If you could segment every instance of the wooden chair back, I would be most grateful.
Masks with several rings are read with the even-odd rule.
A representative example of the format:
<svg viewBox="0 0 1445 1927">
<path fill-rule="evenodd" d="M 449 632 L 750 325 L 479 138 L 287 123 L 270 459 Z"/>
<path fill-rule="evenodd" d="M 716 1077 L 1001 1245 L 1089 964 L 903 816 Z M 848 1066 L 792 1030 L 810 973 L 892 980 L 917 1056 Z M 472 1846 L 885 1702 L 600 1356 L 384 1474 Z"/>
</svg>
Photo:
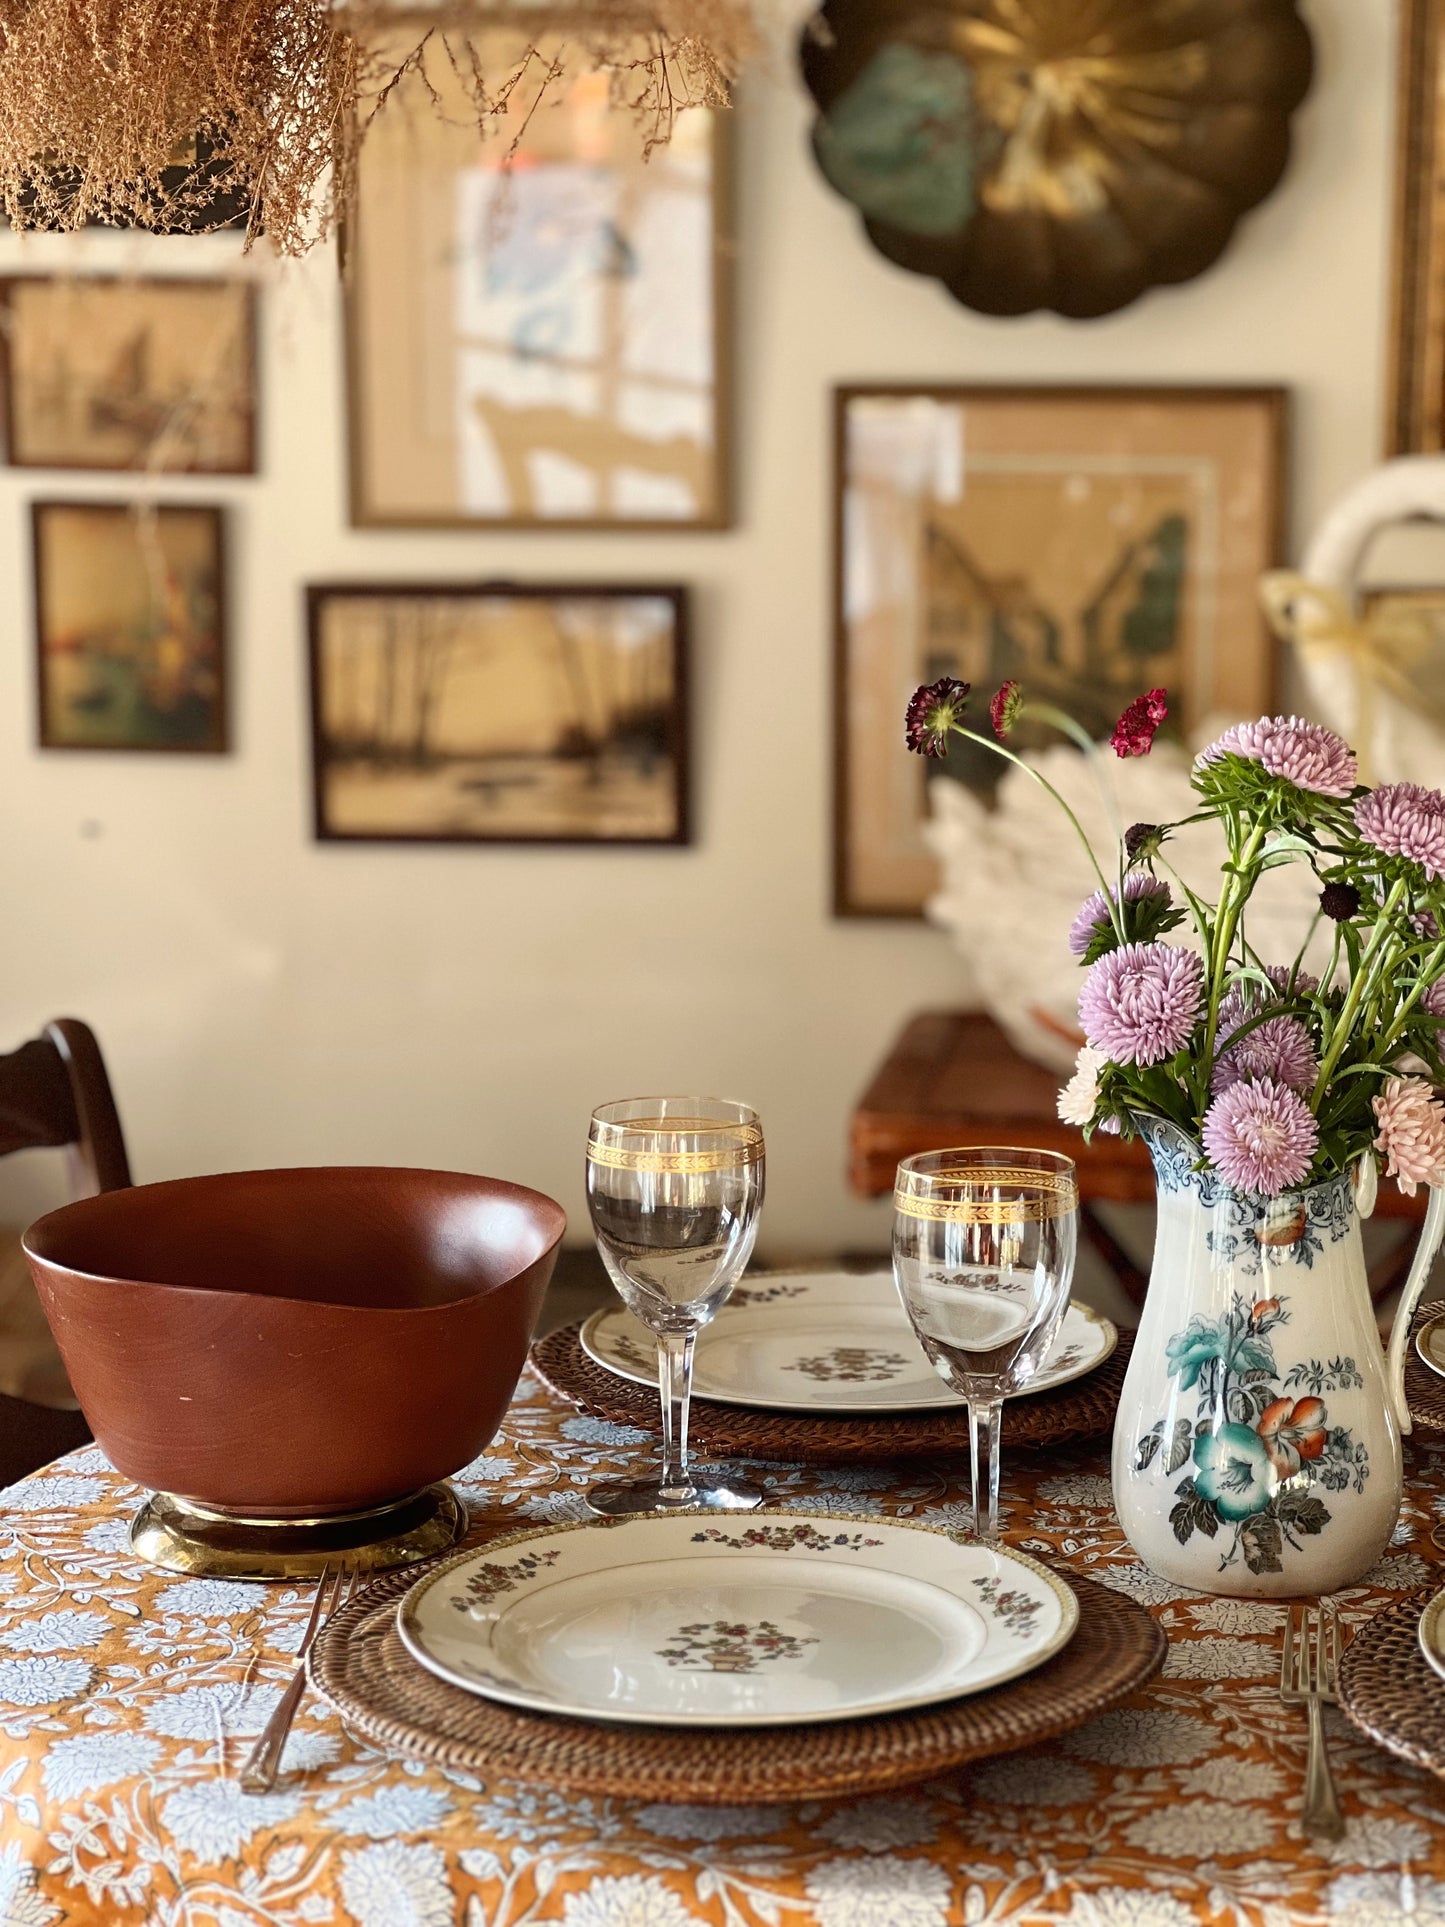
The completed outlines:
<svg viewBox="0 0 1445 1927">
<path fill-rule="evenodd" d="M 59 1018 L 46 1025 L 40 1035 L 0 1058 L 0 1157 L 31 1148 L 66 1148 L 73 1192 L 79 1198 L 130 1186 L 131 1174 L 120 1121 L 100 1048 L 90 1027 L 76 1018 Z M 90 1431 L 81 1413 L 0 1394 L 0 1488 L 38 1466 L 89 1441 Z"/>
</svg>

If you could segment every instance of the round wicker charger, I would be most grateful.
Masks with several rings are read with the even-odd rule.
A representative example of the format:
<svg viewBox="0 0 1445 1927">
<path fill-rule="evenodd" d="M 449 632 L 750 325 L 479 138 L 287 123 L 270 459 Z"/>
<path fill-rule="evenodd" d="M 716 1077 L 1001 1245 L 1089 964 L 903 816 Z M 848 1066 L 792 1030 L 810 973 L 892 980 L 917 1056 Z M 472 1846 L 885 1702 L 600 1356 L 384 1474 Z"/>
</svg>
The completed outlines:
<svg viewBox="0 0 1445 1927">
<path fill-rule="evenodd" d="M 969 1451 L 968 1409 L 871 1417 L 817 1416 L 720 1405 L 695 1397 L 691 1403 L 689 1427 L 693 1449 L 705 1454 L 788 1462 L 864 1462 Z M 1054 1390 L 1005 1401 L 1003 1416 L 1004 1448 L 1058 1445 L 1095 1438 L 1111 1431 L 1133 1342 L 1133 1333 L 1121 1330 L 1116 1349 L 1094 1372 Z M 581 1346 L 580 1322 L 561 1327 L 532 1346 L 532 1367 L 554 1392 L 593 1415 L 655 1432 L 660 1430 L 660 1409 L 656 1390 L 626 1381 L 595 1362 Z"/>
<path fill-rule="evenodd" d="M 1406 1351 L 1404 1381 L 1407 1404 L 1415 1427 L 1429 1435 L 1445 1435 L 1445 1378 L 1434 1371 L 1421 1359 L 1416 1349 L 1416 1339 L 1422 1327 L 1441 1312 L 1440 1302 L 1436 1300 L 1420 1307 L 1413 1322 Z"/>
<path fill-rule="evenodd" d="M 1372 1617 L 1356 1630 L 1339 1661 L 1337 1689 L 1340 1709 L 1355 1727 L 1386 1750 L 1445 1779 L 1445 1683 L 1435 1674 L 1419 1648 L 1418 1630 L 1421 1614 L 1437 1586 L 1420 1590 Z"/>
<path fill-rule="evenodd" d="M 434 1676 L 410 1657 L 396 1632 L 396 1606 L 419 1576 L 414 1570 L 383 1576 L 332 1617 L 317 1637 L 306 1661 L 311 1682 L 354 1731 L 372 1743 L 433 1764 L 487 1778 L 542 1784 L 571 1794 L 728 1805 L 859 1794 L 910 1784 L 973 1760 L 1026 1747 L 1064 1732 L 1112 1705 L 1158 1672 L 1167 1651 L 1165 1635 L 1148 1613 L 1124 1595 L 1069 1574 L 1080 1608 L 1080 1623 L 1068 1647 L 1030 1674 L 981 1694 L 911 1713 L 763 1731 L 616 1726 L 521 1712 L 464 1691 Z"/>
</svg>

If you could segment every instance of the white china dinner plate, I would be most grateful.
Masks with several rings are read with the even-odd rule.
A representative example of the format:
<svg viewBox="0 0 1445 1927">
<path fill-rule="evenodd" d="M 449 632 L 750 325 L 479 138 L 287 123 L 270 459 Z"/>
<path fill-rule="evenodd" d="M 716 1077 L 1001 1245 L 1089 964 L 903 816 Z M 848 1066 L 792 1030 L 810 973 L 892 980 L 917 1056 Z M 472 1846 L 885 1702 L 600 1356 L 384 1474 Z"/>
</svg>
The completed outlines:
<svg viewBox="0 0 1445 1927">
<path fill-rule="evenodd" d="M 1423 1656 L 1436 1674 L 1445 1680 L 1445 1588 L 1432 1595 L 1421 1616 L 1418 1629 L 1418 1642 Z"/>
<path fill-rule="evenodd" d="M 1426 1322 L 1416 1334 L 1415 1345 L 1419 1357 L 1436 1374 L 1445 1376 L 1445 1314 L 1437 1314 Z"/>
<path fill-rule="evenodd" d="M 732 1517 L 698 1511 L 540 1528 L 460 1556 L 417 1583 L 397 1609 L 400 1637 L 416 1659 L 438 1676 L 481 1696 L 531 1710 L 610 1722 L 739 1727 L 825 1722 L 902 1710 L 981 1691 L 1030 1671 L 1066 1644 L 1078 1623 L 1077 1597 L 1060 1579 L 1032 1559 L 926 1528 L 870 1518 L 773 1510 Z"/>
<path fill-rule="evenodd" d="M 737 1289 L 696 1343 L 693 1394 L 716 1403 L 767 1409 L 855 1416 L 957 1408 L 966 1403 L 936 1372 L 915 1335 L 889 1274 L 816 1273 L 764 1274 Z M 592 1360 L 616 1375 L 639 1384 L 656 1385 L 656 1345 L 652 1334 L 619 1303 L 591 1315 L 582 1326 L 581 1343 Z M 1115 1325 L 1083 1304 L 1071 1303 L 1042 1371 L 1021 1396 L 1058 1386 L 1092 1371 L 1112 1353 L 1119 1337 Z"/>
</svg>

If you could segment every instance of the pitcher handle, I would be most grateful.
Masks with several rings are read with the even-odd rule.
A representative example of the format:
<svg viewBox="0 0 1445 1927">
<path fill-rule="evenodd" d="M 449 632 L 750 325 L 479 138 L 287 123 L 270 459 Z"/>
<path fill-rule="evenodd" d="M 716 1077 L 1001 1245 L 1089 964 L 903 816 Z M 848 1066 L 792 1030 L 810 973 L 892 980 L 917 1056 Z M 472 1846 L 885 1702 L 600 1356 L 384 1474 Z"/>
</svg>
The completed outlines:
<svg viewBox="0 0 1445 1927">
<path fill-rule="evenodd" d="M 1432 1185 L 1429 1189 L 1429 1201 L 1414 1259 L 1393 1324 L 1388 1352 L 1387 1377 L 1398 1426 L 1402 1435 L 1408 1435 L 1413 1430 L 1404 1385 L 1405 1358 L 1414 1313 L 1428 1281 L 1434 1261 L 1445 1236 L 1445 1189 Z"/>
</svg>

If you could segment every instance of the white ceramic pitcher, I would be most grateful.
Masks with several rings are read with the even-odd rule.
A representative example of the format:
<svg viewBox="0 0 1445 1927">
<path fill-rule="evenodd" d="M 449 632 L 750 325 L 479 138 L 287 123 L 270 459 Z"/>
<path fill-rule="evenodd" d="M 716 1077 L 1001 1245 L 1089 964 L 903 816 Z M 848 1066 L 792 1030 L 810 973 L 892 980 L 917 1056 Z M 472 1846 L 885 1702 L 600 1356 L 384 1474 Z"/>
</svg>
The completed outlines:
<svg viewBox="0 0 1445 1927">
<path fill-rule="evenodd" d="M 1371 1306 L 1359 1224 L 1374 1206 L 1374 1164 L 1362 1159 L 1355 1173 L 1268 1201 L 1232 1190 L 1211 1171 L 1195 1171 L 1201 1152 L 1181 1131 L 1150 1119 L 1140 1125 L 1154 1161 L 1159 1219 L 1148 1295 L 1116 1418 L 1112 1469 L 1116 1509 L 1131 1545 L 1154 1572 L 1190 1590 L 1256 1597 L 1318 1596 L 1358 1581 L 1389 1545 L 1402 1494 L 1401 1435 L 1411 1428 L 1403 1390 L 1404 1353 L 1410 1322 L 1445 1230 L 1445 1191 L 1434 1189 L 1386 1363 Z"/>
</svg>

